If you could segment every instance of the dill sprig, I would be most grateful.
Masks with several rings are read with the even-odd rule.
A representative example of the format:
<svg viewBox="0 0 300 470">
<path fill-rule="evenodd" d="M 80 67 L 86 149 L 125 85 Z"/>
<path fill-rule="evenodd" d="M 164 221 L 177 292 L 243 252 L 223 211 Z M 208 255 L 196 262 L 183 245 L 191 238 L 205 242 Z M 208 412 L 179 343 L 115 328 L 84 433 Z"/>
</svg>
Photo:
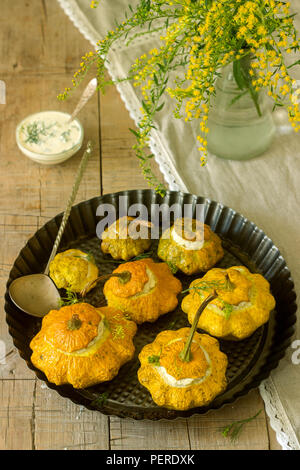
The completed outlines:
<svg viewBox="0 0 300 470">
<path fill-rule="evenodd" d="M 257 418 L 257 416 L 262 412 L 262 408 L 253 416 L 252 417 L 237 421 L 235 421 L 230 424 L 226 426 L 220 430 L 223 436 L 227 438 L 228 436 L 232 442 L 236 441 L 240 435 L 243 428 L 246 424 L 252 421 Z"/>
<path fill-rule="evenodd" d="M 125 333 L 124 334 L 124 329 L 122 325 L 118 325 L 112 330 L 112 334 L 114 339 L 124 339 Z"/>
<path fill-rule="evenodd" d="M 167 261 L 167 263 L 172 273 L 172 274 L 176 274 L 178 270 L 178 267 L 173 263 L 169 261 Z"/>
<path fill-rule="evenodd" d="M 69 290 L 66 290 L 66 296 L 60 298 L 59 305 L 61 307 L 66 306 L 73 305 L 80 302 L 81 300 L 78 298 L 76 293 Z"/>
<path fill-rule="evenodd" d="M 222 310 L 222 311 L 224 314 L 227 321 L 230 317 L 232 313 L 234 308 L 233 305 L 230 304 L 220 299 L 222 302 L 224 306 Z"/>
<path fill-rule="evenodd" d="M 202 291 L 209 291 L 213 290 L 217 291 L 219 289 L 228 290 L 232 290 L 234 286 L 228 278 L 224 281 L 201 281 L 197 284 L 181 292 L 186 293 L 192 291 L 192 290 L 196 291 L 198 295 L 202 295 Z M 218 299 L 223 305 L 222 311 L 226 319 L 228 320 L 234 309 L 233 305 L 225 301 L 218 297 Z"/>
<path fill-rule="evenodd" d="M 153 364 L 157 366 L 160 366 L 160 356 L 158 355 L 153 355 L 148 357 L 148 362 L 151 364 Z"/>
<path fill-rule="evenodd" d="M 102 408 L 106 403 L 109 397 L 109 394 L 106 392 L 105 392 L 101 394 L 96 398 L 92 401 L 92 405 L 98 407 L 98 408 Z"/>
<path fill-rule="evenodd" d="M 192 290 L 196 291 L 199 295 L 199 291 L 204 291 L 222 289 L 226 289 L 226 281 L 206 281 L 202 280 L 204 281 L 199 281 L 199 283 L 181 292 L 184 294 Z"/>
<path fill-rule="evenodd" d="M 25 130 L 24 126 L 22 129 L 22 132 L 25 132 L 27 137 L 26 138 L 25 142 L 28 143 L 33 143 L 38 144 L 40 141 L 40 136 L 42 135 L 46 136 L 47 135 L 47 131 L 54 125 L 51 124 L 50 126 L 46 127 L 44 122 L 42 122 L 34 121 L 34 122 L 27 125 Z"/>
</svg>

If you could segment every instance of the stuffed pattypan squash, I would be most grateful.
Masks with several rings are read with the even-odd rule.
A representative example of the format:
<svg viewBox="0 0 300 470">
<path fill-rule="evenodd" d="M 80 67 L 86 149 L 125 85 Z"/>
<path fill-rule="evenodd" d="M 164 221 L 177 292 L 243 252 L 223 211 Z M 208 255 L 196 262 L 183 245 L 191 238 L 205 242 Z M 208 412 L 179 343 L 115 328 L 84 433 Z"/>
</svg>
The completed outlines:
<svg viewBox="0 0 300 470">
<path fill-rule="evenodd" d="M 92 255 L 88 254 L 76 249 L 71 249 L 61 253 L 58 253 L 50 264 L 50 270 L 49 275 L 58 288 L 63 288 L 70 291 L 79 293 L 88 284 L 97 279 L 98 275 L 98 269 Z M 91 284 L 90 289 L 94 286 Z"/>
<path fill-rule="evenodd" d="M 158 256 L 163 260 L 178 268 L 183 272 L 188 275 L 207 271 L 211 268 L 223 257 L 224 253 L 222 248 L 221 239 L 212 231 L 208 225 L 201 223 L 195 219 L 183 218 L 185 219 L 177 219 L 172 227 L 165 230 L 160 239 L 158 249 Z"/>
<path fill-rule="evenodd" d="M 149 225 L 147 221 L 143 221 L 128 217 L 125 216 L 120 218 L 106 229 L 105 230 L 102 235 L 102 239 L 101 248 L 104 253 L 108 253 L 115 259 L 122 259 L 126 261 L 143 253 L 148 250 L 151 244 L 151 240 L 149 232 Z M 141 237 L 145 234 L 143 238 Z"/>
<path fill-rule="evenodd" d="M 182 301 L 182 310 L 187 313 L 189 322 L 192 324 L 195 314 L 199 306 L 205 298 L 215 291 L 218 297 L 206 307 L 201 316 L 198 323 L 198 327 L 214 336 L 225 339 L 241 340 L 249 336 L 258 328 L 269 320 L 270 312 L 275 308 L 275 300 L 270 291 L 270 287 L 268 282 L 261 274 L 252 274 L 246 267 L 240 266 L 236 266 L 226 269 L 213 268 L 200 279 L 195 280 L 190 284 L 189 293 Z"/>
<path fill-rule="evenodd" d="M 137 328 L 135 323 L 126 319 L 121 311 L 108 307 L 96 308 L 86 303 L 78 303 L 71 306 L 66 306 L 58 310 L 52 310 L 43 318 L 41 331 L 31 340 L 30 347 L 33 352 L 31 358 L 33 365 L 45 373 L 49 381 L 57 385 L 70 383 L 75 388 L 84 388 L 101 382 L 108 381 L 115 377 L 122 365 L 132 359 L 135 350 L 132 340 L 136 332 Z"/>
<path fill-rule="evenodd" d="M 172 274 L 168 265 L 164 263 L 155 263 L 151 258 L 146 258 L 141 260 L 121 264 L 113 273 L 120 273 L 125 272 L 129 273 L 129 281 L 125 282 L 121 279 L 117 277 L 112 277 L 105 283 L 103 291 L 109 306 L 119 309 L 127 313 L 132 320 L 139 324 L 147 321 L 154 322 L 160 316 L 174 310 L 178 303 L 177 296 L 182 290 L 181 282 Z"/>
<path fill-rule="evenodd" d="M 145 346 L 139 355 L 141 365 L 138 371 L 138 378 L 140 383 L 150 391 L 153 401 L 159 406 L 176 410 L 184 410 L 209 404 L 214 398 L 225 390 L 227 385 L 226 376 L 226 370 L 228 362 L 226 355 L 219 350 L 219 344 L 217 340 L 205 334 L 195 333 L 191 346 L 191 359 L 187 363 L 180 358 L 180 354 L 183 350 L 191 328 L 183 328 L 176 331 L 164 331 L 158 334 L 154 342 Z"/>
</svg>

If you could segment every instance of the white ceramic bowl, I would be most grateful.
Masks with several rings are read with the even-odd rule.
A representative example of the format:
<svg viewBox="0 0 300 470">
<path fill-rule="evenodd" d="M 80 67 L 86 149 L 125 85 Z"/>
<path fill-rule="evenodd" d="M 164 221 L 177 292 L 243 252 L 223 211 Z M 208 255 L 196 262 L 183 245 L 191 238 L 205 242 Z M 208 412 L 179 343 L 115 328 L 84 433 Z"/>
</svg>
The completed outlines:
<svg viewBox="0 0 300 470">
<path fill-rule="evenodd" d="M 20 135 L 21 130 L 25 123 L 29 121 L 34 119 L 38 119 L 40 115 L 45 114 L 57 113 L 66 117 L 66 119 L 71 117 L 70 114 L 58 111 L 42 111 L 44 112 L 35 113 L 24 118 L 18 125 L 16 129 L 16 141 L 18 146 L 22 153 L 32 160 L 40 164 L 47 165 L 55 165 L 63 162 L 67 160 L 71 157 L 78 151 L 79 151 L 82 145 L 84 136 L 84 131 L 82 125 L 78 119 L 74 119 L 74 123 L 76 123 L 80 130 L 79 138 L 74 143 L 71 147 L 59 153 L 43 153 L 31 150 L 24 145 L 21 140 Z"/>
</svg>

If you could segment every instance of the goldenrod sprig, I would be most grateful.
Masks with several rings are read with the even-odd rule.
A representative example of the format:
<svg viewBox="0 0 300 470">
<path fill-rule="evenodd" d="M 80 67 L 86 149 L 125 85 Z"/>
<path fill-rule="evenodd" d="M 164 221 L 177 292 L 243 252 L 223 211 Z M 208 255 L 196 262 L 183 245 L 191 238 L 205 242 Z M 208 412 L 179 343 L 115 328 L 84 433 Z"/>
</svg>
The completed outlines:
<svg viewBox="0 0 300 470">
<path fill-rule="evenodd" d="M 82 58 L 79 71 L 74 74 L 73 87 L 78 86 L 91 66 L 96 62 L 99 89 L 104 93 L 106 86 L 129 80 L 141 91 L 143 112 L 137 127 L 133 132 L 137 140 L 134 148 L 139 159 L 143 174 L 150 186 L 154 186 L 158 192 L 164 194 L 164 186 L 160 184 L 151 169 L 152 153 L 148 151 L 150 135 L 154 127 L 156 114 L 163 108 L 163 98 L 167 93 L 174 101 L 174 117 L 183 118 L 188 122 L 196 119 L 199 124 L 198 148 L 201 154 L 201 165 L 206 164 L 207 152 L 207 141 L 206 134 L 210 131 L 207 124 L 212 98 L 216 92 L 216 82 L 224 67 L 231 64 L 236 82 L 240 92 L 234 102 L 249 92 L 260 116 L 259 94 L 264 88 L 274 102 L 274 108 L 284 106 L 287 110 L 291 124 L 296 132 L 300 130 L 300 111 L 297 97 L 300 91 L 295 89 L 298 84 L 291 75 L 291 70 L 300 64 L 299 58 L 289 61 L 286 56 L 299 53 L 300 45 L 289 2 L 278 0 L 140 0 L 135 8 L 129 5 L 123 22 L 117 24 L 116 28 L 108 33 L 98 44 L 96 53 L 91 52 Z M 133 63 L 126 77 L 119 77 L 113 80 L 107 78 L 106 69 L 111 51 L 118 40 L 128 45 L 140 37 L 154 33 L 160 33 L 160 45 L 144 54 Z M 64 99 L 72 89 L 66 88 L 59 98 Z M 91 7 L 96 8 L 101 1 L 91 1 Z"/>
</svg>

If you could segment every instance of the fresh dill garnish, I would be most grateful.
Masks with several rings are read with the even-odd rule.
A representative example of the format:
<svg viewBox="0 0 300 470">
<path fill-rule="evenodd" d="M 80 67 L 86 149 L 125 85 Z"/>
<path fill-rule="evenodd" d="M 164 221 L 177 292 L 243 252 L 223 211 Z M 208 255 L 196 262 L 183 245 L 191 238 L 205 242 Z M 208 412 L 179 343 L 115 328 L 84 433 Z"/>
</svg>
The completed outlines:
<svg viewBox="0 0 300 470">
<path fill-rule="evenodd" d="M 246 424 L 254 420 L 261 413 L 262 409 L 261 409 L 253 416 L 249 418 L 237 421 L 235 421 L 228 425 L 223 428 L 219 429 L 224 437 L 230 437 L 230 440 L 233 442 L 237 440 L 242 430 L 245 425 Z"/>
<path fill-rule="evenodd" d="M 63 140 L 64 142 L 68 142 L 70 141 L 70 137 L 71 129 L 68 130 L 63 132 L 62 133 L 60 137 L 62 141 Z"/>
<path fill-rule="evenodd" d="M 40 136 L 42 135 L 46 136 L 48 131 L 54 124 L 47 127 L 46 127 L 44 122 L 41 122 L 35 121 L 32 123 L 27 125 L 25 130 L 23 125 L 22 130 L 22 132 L 26 132 L 27 137 L 25 141 L 27 143 L 33 143 L 38 144 L 40 141 Z"/>
<path fill-rule="evenodd" d="M 109 395 L 107 392 L 105 392 L 101 394 L 96 398 L 92 401 L 92 405 L 98 407 L 98 408 L 102 408 L 106 403 L 108 399 Z"/>
<path fill-rule="evenodd" d="M 78 298 L 76 293 L 69 290 L 66 290 L 66 295 L 65 297 L 61 297 L 59 301 L 59 306 L 61 307 L 66 306 L 73 305 L 80 302 L 81 300 Z"/>
<path fill-rule="evenodd" d="M 199 291 L 208 290 L 228 290 L 232 291 L 235 287 L 235 286 L 230 280 L 228 275 L 226 273 L 225 277 L 225 280 L 212 281 L 200 280 L 198 283 L 191 287 L 181 292 L 185 293 L 191 290 Z"/>
<path fill-rule="evenodd" d="M 226 288 L 226 283 L 223 281 L 200 281 L 197 284 L 183 291 L 182 292 L 182 293 L 186 293 L 192 290 L 196 291 L 198 294 L 199 292 L 198 291 L 205 291 L 213 289 L 215 290 L 218 289 L 222 289 Z"/>
<path fill-rule="evenodd" d="M 116 339 L 123 339 L 125 335 L 124 333 L 124 329 L 122 325 L 117 325 L 112 331 L 113 338 Z"/>
<path fill-rule="evenodd" d="M 177 322 L 175 319 L 171 321 L 168 326 L 168 329 L 171 329 L 175 327 Z"/>
<path fill-rule="evenodd" d="M 160 356 L 156 355 L 153 355 L 148 357 L 148 362 L 151 364 L 153 364 L 157 366 L 160 366 Z"/>
<path fill-rule="evenodd" d="M 93 254 L 89 252 L 82 255 L 72 255 L 72 257 L 77 258 L 83 259 L 89 262 L 91 262 L 95 264 L 95 260 Z"/>
<path fill-rule="evenodd" d="M 231 305 L 231 304 L 224 301 L 220 299 L 222 302 L 224 306 L 222 310 L 225 316 L 226 320 L 228 320 L 230 316 L 233 311 L 233 305 Z"/>
<path fill-rule="evenodd" d="M 106 329 L 108 329 L 110 332 L 111 328 L 110 330 L 110 325 L 107 319 L 105 317 L 103 320 L 103 323 Z"/>
<path fill-rule="evenodd" d="M 227 285 L 227 281 L 223 282 L 224 281 L 202 281 L 195 285 L 181 292 L 184 293 L 188 292 L 192 290 L 196 291 L 200 296 L 202 293 L 201 291 L 215 290 L 220 289 L 227 289 L 228 283 Z M 230 316 L 233 311 L 233 305 L 223 300 L 219 297 L 218 296 L 218 300 L 222 302 L 223 306 L 222 311 L 223 312 L 226 319 L 229 319 Z"/>
<path fill-rule="evenodd" d="M 169 261 L 167 261 L 167 265 L 168 265 L 172 273 L 172 274 L 176 274 L 178 270 L 178 267 L 173 263 Z"/>
<path fill-rule="evenodd" d="M 132 321 L 132 318 L 128 313 L 124 312 L 123 315 L 126 320 L 131 321 Z"/>
<path fill-rule="evenodd" d="M 147 253 L 143 253 L 139 255 L 138 255 L 130 260 L 131 261 L 136 261 L 147 258 L 151 258 L 153 256 L 153 252 L 145 252 Z"/>
</svg>

